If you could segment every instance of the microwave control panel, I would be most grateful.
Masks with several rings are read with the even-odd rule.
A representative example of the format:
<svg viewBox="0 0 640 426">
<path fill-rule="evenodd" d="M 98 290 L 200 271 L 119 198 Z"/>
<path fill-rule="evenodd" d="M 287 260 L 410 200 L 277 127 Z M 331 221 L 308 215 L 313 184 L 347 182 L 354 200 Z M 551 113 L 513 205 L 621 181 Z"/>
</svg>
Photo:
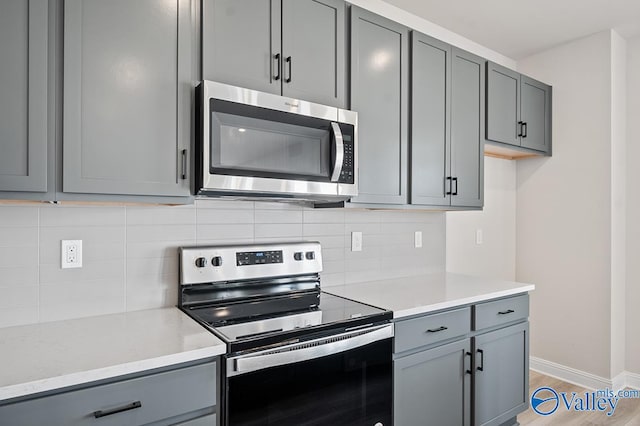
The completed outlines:
<svg viewBox="0 0 640 426">
<path fill-rule="evenodd" d="M 345 126 L 341 124 L 340 126 L 343 133 L 344 159 L 342 168 L 338 182 L 352 184 L 354 183 L 354 143 L 352 134 L 353 130 L 353 126 Z"/>
</svg>

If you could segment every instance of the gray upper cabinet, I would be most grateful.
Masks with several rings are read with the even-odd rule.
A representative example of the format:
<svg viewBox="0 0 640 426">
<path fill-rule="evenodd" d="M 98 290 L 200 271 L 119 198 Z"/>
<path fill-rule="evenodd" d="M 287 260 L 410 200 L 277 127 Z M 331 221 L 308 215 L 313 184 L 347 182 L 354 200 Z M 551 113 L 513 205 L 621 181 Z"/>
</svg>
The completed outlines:
<svg viewBox="0 0 640 426">
<path fill-rule="evenodd" d="M 358 112 L 359 128 L 359 195 L 351 201 L 355 203 L 388 204 L 407 204 L 407 169 L 408 49 L 409 31 L 406 27 L 375 14 L 356 7 L 351 7 L 351 109 Z"/>
<path fill-rule="evenodd" d="M 470 339 L 466 338 L 459 341 L 403 357 L 394 361 L 394 425 L 399 426 L 413 426 L 417 425 L 432 426 L 451 425 L 466 426 L 470 425 L 471 377 L 466 371 L 471 368 L 469 357 L 465 355 L 470 352 Z"/>
<path fill-rule="evenodd" d="M 203 0 L 203 78 L 206 79 L 319 103 L 341 107 L 345 106 L 345 81 L 346 77 L 345 58 L 345 4 L 343 0 Z"/>
<path fill-rule="evenodd" d="M 551 155 L 551 105 L 552 87 L 491 62 L 487 62 L 487 100 L 486 139 L 490 142 L 497 142 L 526 148 Z"/>
<path fill-rule="evenodd" d="M 122 194 L 157 196 L 189 196 L 187 149 L 191 141 L 192 69 L 192 0 L 171 0 L 160 2 L 153 0 L 66 0 L 64 4 L 64 40 L 63 143 L 63 193 Z"/>
<path fill-rule="evenodd" d="M 485 85 L 485 59 L 453 47 L 452 51 L 451 98 L 451 180 L 452 188 L 451 205 L 465 207 L 482 207 L 484 198 L 484 145 Z"/>
<path fill-rule="evenodd" d="M 215 81 L 275 94 L 281 94 L 281 66 L 282 62 L 281 45 L 281 0 L 203 0 L 202 53 L 203 79 Z"/>
<path fill-rule="evenodd" d="M 411 203 L 426 205 L 449 205 L 451 201 L 450 190 L 451 162 L 451 141 L 450 137 L 451 125 L 451 46 L 443 42 L 413 31 L 412 36 L 412 51 L 411 90 L 412 94 L 411 145 Z"/>
<path fill-rule="evenodd" d="M 38 192 L 43 193 L 47 191 L 48 115 L 47 111 L 48 95 L 48 24 L 49 2 L 45 0 L 13 0 L 0 2 L 0 92 L 0 191 Z"/>
<path fill-rule="evenodd" d="M 419 33 L 412 32 L 412 59 L 411 90 L 412 96 L 411 131 L 411 204 L 468 207 L 483 207 L 483 191 L 484 159 L 483 152 L 484 116 L 484 59 Z"/>
</svg>

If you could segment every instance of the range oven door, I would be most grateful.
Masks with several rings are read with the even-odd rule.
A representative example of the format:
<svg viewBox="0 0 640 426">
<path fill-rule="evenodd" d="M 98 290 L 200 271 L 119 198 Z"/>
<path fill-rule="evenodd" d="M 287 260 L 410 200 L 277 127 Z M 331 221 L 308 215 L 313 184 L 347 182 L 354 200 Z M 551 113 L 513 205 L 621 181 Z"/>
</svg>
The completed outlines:
<svg viewBox="0 0 640 426">
<path fill-rule="evenodd" d="M 392 425 L 392 346 L 393 326 L 389 324 L 364 330 L 292 345 L 245 356 L 228 358 L 226 364 L 227 369 L 223 392 L 225 409 L 223 420 L 226 426 L 289 425 L 310 425 L 388 426 Z"/>
<path fill-rule="evenodd" d="M 202 84 L 203 136 L 200 156 L 202 173 L 200 193 L 227 193 L 236 195 L 267 194 L 329 199 L 341 195 L 356 195 L 356 128 L 357 114 L 336 108 L 235 87 L 205 80 Z"/>
</svg>

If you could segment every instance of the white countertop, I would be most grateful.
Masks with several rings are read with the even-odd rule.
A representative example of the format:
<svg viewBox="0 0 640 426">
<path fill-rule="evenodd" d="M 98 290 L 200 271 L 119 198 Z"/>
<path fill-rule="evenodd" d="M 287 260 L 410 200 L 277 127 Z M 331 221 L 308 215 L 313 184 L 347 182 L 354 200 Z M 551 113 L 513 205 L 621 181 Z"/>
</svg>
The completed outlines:
<svg viewBox="0 0 640 426">
<path fill-rule="evenodd" d="M 535 285 L 508 281 L 490 279 L 466 275 L 450 273 L 439 273 L 427 275 L 376 281 L 323 288 L 325 292 L 355 300 L 388 310 L 392 310 L 394 318 L 401 318 L 488 300 L 531 291 L 535 289 Z"/>
<path fill-rule="evenodd" d="M 216 356 L 226 352 L 226 345 L 212 334 L 176 308 L 156 309 L 5 328 L 0 328 L 0 401 L 7 399 L 142 371 Z"/>
</svg>

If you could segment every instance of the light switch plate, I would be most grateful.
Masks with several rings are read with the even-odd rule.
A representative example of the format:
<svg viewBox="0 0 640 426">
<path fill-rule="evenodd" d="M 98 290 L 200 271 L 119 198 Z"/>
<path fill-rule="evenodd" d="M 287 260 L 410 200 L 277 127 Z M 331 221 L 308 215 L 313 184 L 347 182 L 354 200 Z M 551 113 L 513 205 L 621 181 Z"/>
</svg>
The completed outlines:
<svg viewBox="0 0 640 426">
<path fill-rule="evenodd" d="M 82 268 L 82 240 L 61 240 L 61 269 L 74 268 Z"/>
<path fill-rule="evenodd" d="M 415 231 L 414 236 L 414 247 L 416 248 L 420 248 L 423 246 L 422 231 Z"/>
<path fill-rule="evenodd" d="M 351 251 L 355 252 L 356 251 L 362 251 L 362 232 L 352 232 L 351 235 Z"/>
</svg>

